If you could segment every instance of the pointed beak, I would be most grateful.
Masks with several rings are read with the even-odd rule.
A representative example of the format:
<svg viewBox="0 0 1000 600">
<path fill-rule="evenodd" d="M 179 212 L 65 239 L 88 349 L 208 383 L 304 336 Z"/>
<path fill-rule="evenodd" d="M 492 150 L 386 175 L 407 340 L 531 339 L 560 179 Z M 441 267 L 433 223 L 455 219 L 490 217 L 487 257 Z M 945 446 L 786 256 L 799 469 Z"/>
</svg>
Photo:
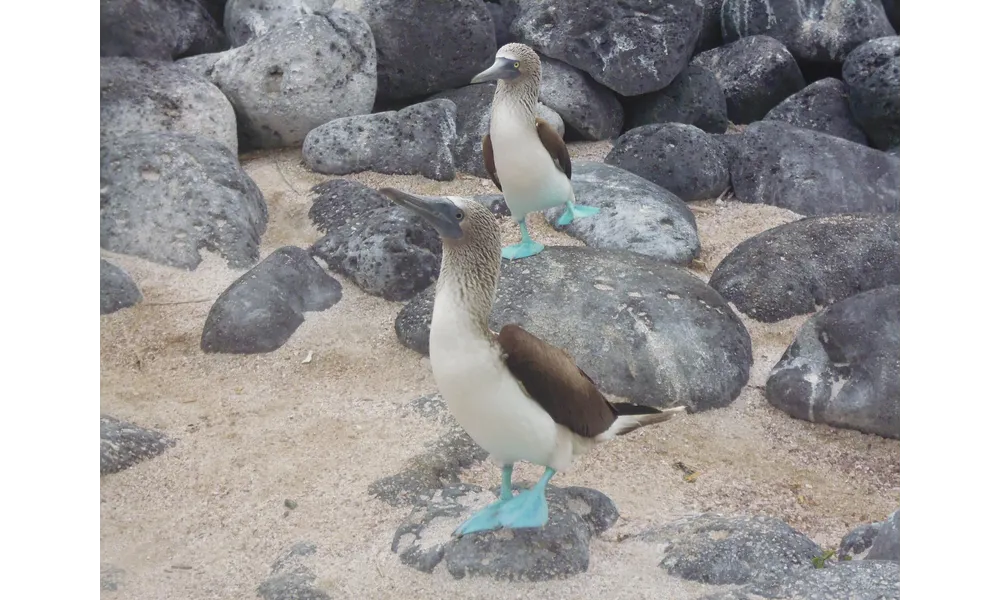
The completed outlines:
<svg viewBox="0 0 1000 600">
<path fill-rule="evenodd" d="M 460 220 L 462 212 L 456 205 L 446 198 L 422 197 L 412 195 L 394 188 L 382 188 L 378 191 L 396 204 L 415 213 L 423 218 L 436 229 L 443 238 L 458 239 L 463 236 Z"/>
<path fill-rule="evenodd" d="M 502 79 L 514 79 L 520 75 L 520 71 L 514 67 L 515 61 L 507 58 L 497 57 L 494 63 L 491 67 L 475 76 L 470 82 L 473 84 Z"/>
</svg>

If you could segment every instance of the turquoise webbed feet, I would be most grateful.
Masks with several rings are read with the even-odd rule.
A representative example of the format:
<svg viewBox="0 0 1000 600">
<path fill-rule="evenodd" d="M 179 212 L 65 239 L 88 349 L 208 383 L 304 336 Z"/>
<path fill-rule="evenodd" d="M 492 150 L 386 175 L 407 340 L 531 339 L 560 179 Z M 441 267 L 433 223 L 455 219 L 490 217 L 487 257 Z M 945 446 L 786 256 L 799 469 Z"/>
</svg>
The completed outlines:
<svg viewBox="0 0 1000 600">
<path fill-rule="evenodd" d="M 560 226 L 564 226 L 570 224 L 574 219 L 597 215 L 601 210 L 597 207 L 577 205 L 571 202 L 567 204 L 566 209 L 556 222 Z"/>
<path fill-rule="evenodd" d="M 543 245 L 532 240 L 527 230 L 525 221 L 522 219 L 519 223 L 522 241 L 518 244 L 504 247 L 501 252 L 502 257 L 508 260 L 514 260 L 531 256 L 538 254 L 544 249 Z"/>
<path fill-rule="evenodd" d="M 504 505 L 514 498 L 511 488 L 511 478 L 513 470 L 513 465 L 504 465 L 502 472 L 502 479 L 500 500 L 489 505 L 475 514 L 455 530 L 454 535 L 460 536 L 481 531 L 488 531 L 500 528 L 502 525 L 499 519 L 500 511 Z"/>
<path fill-rule="evenodd" d="M 544 249 L 543 245 L 532 240 L 528 240 L 514 245 L 504 247 L 501 252 L 503 258 L 510 260 L 514 260 L 529 257 L 538 254 Z"/>
<path fill-rule="evenodd" d="M 548 482 L 556 472 L 548 467 L 536 485 L 529 490 L 525 490 L 499 508 L 499 520 L 502 526 L 509 528 L 536 528 L 544 526 L 548 520 L 548 508 L 545 494 Z"/>
</svg>

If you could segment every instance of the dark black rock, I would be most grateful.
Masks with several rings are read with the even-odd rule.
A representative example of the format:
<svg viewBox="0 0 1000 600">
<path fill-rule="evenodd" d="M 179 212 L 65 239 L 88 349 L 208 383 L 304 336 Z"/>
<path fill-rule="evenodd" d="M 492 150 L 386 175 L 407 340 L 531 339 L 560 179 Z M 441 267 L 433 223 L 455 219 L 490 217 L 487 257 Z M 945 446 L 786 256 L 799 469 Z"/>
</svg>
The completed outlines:
<svg viewBox="0 0 1000 600">
<path fill-rule="evenodd" d="M 485 167 L 482 151 L 482 139 L 489 132 L 492 102 L 496 86 L 494 82 L 471 85 L 447 91 L 431 96 L 428 100 L 448 99 L 456 105 L 456 138 L 452 146 L 455 168 L 459 171 L 485 178 L 490 177 Z M 563 122 L 557 113 L 540 104 L 536 109 L 536 115 L 542 118 L 561 135 L 565 132 Z"/>
<path fill-rule="evenodd" d="M 824 567 L 798 570 L 778 579 L 760 583 L 753 583 L 735 590 L 702 596 L 700 600 L 759 600 L 763 599 L 788 600 L 794 599 L 827 600 L 900 600 L 900 576 L 899 565 L 893 562 L 863 560 L 839 563 Z"/>
<path fill-rule="evenodd" d="M 776 227 L 752 237 L 739 244 L 715 269 L 708 283 L 741 312 L 759 321 L 774 322 L 797 315 L 810 313 L 860 292 L 890 285 L 898 285 L 900 281 L 900 235 L 898 214 L 843 214 L 824 217 L 811 217 Z"/>
<path fill-rule="evenodd" d="M 668 123 L 643 126 L 629 131 L 619 137 L 614 146 L 605 159 L 606 163 L 632 172 L 672 192 L 684 201 L 688 201 L 716 198 L 730 186 L 730 179 L 726 151 L 713 136 L 692 125 Z"/>
<path fill-rule="evenodd" d="M 301 542 L 294 545 L 273 564 L 269 578 L 260 584 L 257 589 L 257 595 L 265 600 L 330 600 L 331 596 L 315 585 L 317 578 L 311 566 L 317 549 L 316 545 L 310 542 Z"/>
<path fill-rule="evenodd" d="M 276 25 L 241 46 L 217 55 L 193 57 L 180 62 L 187 68 L 208 78 L 221 89 L 233 106 L 237 116 L 241 151 L 299 145 L 311 130 L 333 119 L 370 113 L 376 92 L 376 55 L 374 38 L 366 23 L 357 15 L 333 9 L 324 15 L 306 15 L 292 22 Z"/>
<path fill-rule="evenodd" d="M 813 83 L 791 96 L 769 111 L 763 119 L 784 122 L 802 128 L 810 129 L 845 139 L 860 144 L 868 144 L 867 138 L 851 113 L 847 87 L 842 81 L 832 78 L 826 78 Z"/>
<path fill-rule="evenodd" d="M 416 104 L 396 112 L 391 111 L 336 119 L 315 128 L 305 138 L 302 150 L 303 159 L 309 168 L 320 173 L 341 175 L 369 170 L 389 174 L 419 174 L 431 179 L 442 180 L 454 179 L 456 172 L 452 150 L 456 137 L 456 105 L 451 100 L 439 99 Z"/>
<path fill-rule="evenodd" d="M 856 560 L 862 559 L 866 556 L 879 532 L 884 523 L 876 522 L 858 526 L 843 537 L 839 546 L 837 555 L 839 561 Z"/>
<path fill-rule="evenodd" d="M 823 552 L 817 544 L 785 523 L 772 517 L 726 517 L 704 513 L 694 518 L 687 518 L 642 535 L 642 539 L 665 544 L 667 548 L 659 566 L 675 577 L 709 584 L 745 584 L 753 582 L 765 582 L 814 568 L 811 561 Z"/>
<path fill-rule="evenodd" d="M 584 140 L 600 140 L 613 138 L 619 134 L 623 126 L 624 112 L 621 104 L 612 92 L 596 82 L 584 72 L 565 63 L 542 56 L 542 78 L 540 88 L 539 101 L 553 109 L 564 121 L 568 129 Z"/>
<path fill-rule="evenodd" d="M 358 182 L 344 179 L 333 179 L 314 186 L 310 191 L 312 205 L 308 214 L 310 219 L 317 229 L 324 233 L 336 231 L 345 226 L 351 231 L 357 231 L 367 222 L 373 212 L 394 206 L 392 202 L 377 191 Z"/>
<path fill-rule="evenodd" d="M 854 116 L 871 141 L 873 146 L 880 149 L 898 148 L 900 144 L 900 53 L 899 36 L 876 39 L 860 46 L 849 55 L 843 66 L 843 77 L 849 91 L 850 106 Z"/>
<path fill-rule="evenodd" d="M 548 342 L 566 349 L 603 391 L 656 407 L 685 405 L 695 412 L 729 405 L 747 382 L 752 359 L 749 333 L 721 296 L 695 277 L 662 261 L 630 252 L 600 250 L 583 247 L 550 247 L 528 259 L 504 262 L 490 326 L 495 330 L 508 323 L 517 323 Z M 426 289 L 401 309 L 396 321 L 396 334 L 405 346 L 427 355 L 429 346 L 429 329 L 434 289 Z"/>
<path fill-rule="evenodd" d="M 721 9 L 724 0 L 703 0 L 704 7 L 701 32 L 697 42 L 695 52 L 701 52 L 715 48 L 723 44 L 723 39 L 721 25 Z"/>
<path fill-rule="evenodd" d="M 647 94 L 626 99 L 626 128 L 630 129 L 644 125 L 658 123 L 679 123 L 690 124 L 710 133 L 724 133 L 728 126 L 726 98 L 719 82 L 714 74 L 696 65 L 689 65 L 664 89 Z"/>
<path fill-rule="evenodd" d="M 769 111 L 783 100 L 805 86 L 805 80 L 793 57 L 781 43 L 771 37 L 761 35 L 744 38 L 724 46 L 703 52 L 695 56 L 691 62 L 715 74 L 726 97 L 728 119 L 737 124 L 746 124 L 762 119 Z"/>
<path fill-rule="evenodd" d="M 440 235 L 421 217 L 398 206 L 373 210 L 367 214 L 367 218 L 359 228 L 344 226 L 331 231 L 312 246 L 311 253 L 325 262 L 329 269 L 347 276 L 365 292 L 378 295 L 391 301 L 407 300 L 436 281 L 439 272 L 442 250 Z"/>
<path fill-rule="evenodd" d="M 105 415 L 100 416 L 101 456 L 101 474 L 104 475 L 121 471 L 142 461 L 159 455 L 169 448 L 175 446 L 175 441 L 156 431 L 148 429 Z"/>
<path fill-rule="evenodd" d="M 900 562 L 900 511 L 898 509 L 882 524 L 866 558 L 868 560 L 882 560 Z"/>
<path fill-rule="evenodd" d="M 467 85 L 474 76 L 491 65 L 497 49 L 493 22 L 489 11 L 482 0 L 450 0 L 446 2 L 428 2 L 424 0 L 338 0 L 334 6 L 356 11 L 370 26 L 378 53 L 378 95 L 381 100 L 405 100 Z"/>
<path fill-rule="evenodd" d="M 631 96 L 648 93 L 666 87 L 687 64 L 693 53 L 701 28 L 703 10 L 700 0 L 660 0 L 651 4 L 648 0 L 623 0 L 613 3 L 602 0 L 541 0 L 521 4 L 521 11 L 510 29 L 517 38 L 546 56 L 560 60 L 588 73 L 599 83 L 622 95 Z"/>
<path fill-rule="evenodd" d="M 840 64 L 854 48 L 871 39 L 894 34 L 880 0 L 854 0 L 847 2 L 836 0 L 726 0 L 721 11 L 721 22 L 724 41 L 729 42 L 750 36 L 763 34 L 775 38 L 784 44 L 800 63 Z"/>
<path fill-rule="evenodd" d="M 428 444 L 425 450 L 409 460 L 407 466 L 400 473 L 381 478 L 368 487 L 369 493 L 392 506 L 425 506 L 441 488 L 450 484 L 458 484 L 461 471 L 487 458 L 487 452 L 477 445 L 453 418 L 439 393 L 416 398 L 407 405 L 408 411 L 446 427 L 446 432 L 438 439 Z"/>
<path fill-rule="evenodd" d="M 341 299 L 341 284 L 331 277 L 300 247 L 286 246 L 278 249 L 238 279 L 223 292 L 210 309 L 202 334 L 201 347 L 204 352 L 214 352 L 248 354 L 270 352 L 281 347 L 304 320 L 304 312 L 327 310 Z"/>
<path fill-rule="evenodd" d="M 222 144 L 205 138 L 182 134 L 147 132 L 112 139 L 101 146 L 101 247 L 114 252 L 137 256 L 159 263 L 194 270 L 201 261 L 200 249 L 218 251 L 232 268 L 247 268 L 258 259 L 260 238 L 266 228 L 267 208 L 259 188 L 241 168 L 236 156 Z"/>
<path fill-rule="evenodd" d="M 220 26 L 198 0 L 100 0 L 100 56 L 125 56 L 169 61 L 181 57 L 224 50 L 228 46 Z"/>
<path fill-rule="evenodd" d="M 125 271 L 101 258 L 100 265 L 100 290 L 101 314 L 109 314 L 136 304 L 142 300 L 142 294 L 133 280 Z"/>
<path fill-rule="evenodd" d="M 567 226 L 558 226 L 556 222 L 566 208 L 557 206 L 544 212 L 545 217 L 553 227 L 585 242 L 588 247 L 613 250 L 624 250 L 660 259 L 675 265 L 688 265 L 699 254 L 700 245 L 694 216 L 682 200 L 668 190 L 623 169 L 607 164 L 588 161 L 574 164 L 572 184 L 577 202 L 583 205 L 601 207 L 601 212 L 588 218 L 575 220 Z"/>
<path fill-rule="evenodd" d="M 898 212 L 900 208 L 900 181 L 899 158 L 840 138 L 774 121 L 761 121 L 746 127 L 729 167 L 736 198 L 744 202 L 770 204 L 791 210 L 803 215 L 821 215 L 851 212 Z"/>
<path fill-rule="evenodd" d="M 459 579 L 469 576 L 482 576 L 500 580 L 539 581 L 562 578 L 586 571 L 589 566 L 589 540 L 609 527 L 618 519 L 617 509 L 608 497 L 595 490 L 574 487 L 564 488 L 548 486 L 549 520 L 543 528 L 484 532 L 443 540 L 438 532 L 442 530 L 452 531 L 477 510 L 498 498 L 495 493 L 463 484 L 452 484 L 440 490 L 424 505 L 417 507 L 395 534 L 392 547 L 404 564 L 430 574 L 443 560 L 451 576 Z"/>
<path fill-rule="evenodd" d="M 834 304 L 813 316 L 802 326 L 795 339 L 772 370 L 765 389 L 765 395 L 771 404 L 796 418 L 898 439 L 900 418 L 899 357 L 899 286 L 888 286 L 858 294 Z"/>
<path fill-rule="evenodd" d="M 101 58 L 101 95 L 100 100 L 101 140 L 103 144 L 111 137 L 150 131 L 184 133 L 206 137 L 223 144 L 234 154 L 238 152 L 236 116 L 226 96 L 209 81 L 171 63 L 121 57 Z"/>
</svg>

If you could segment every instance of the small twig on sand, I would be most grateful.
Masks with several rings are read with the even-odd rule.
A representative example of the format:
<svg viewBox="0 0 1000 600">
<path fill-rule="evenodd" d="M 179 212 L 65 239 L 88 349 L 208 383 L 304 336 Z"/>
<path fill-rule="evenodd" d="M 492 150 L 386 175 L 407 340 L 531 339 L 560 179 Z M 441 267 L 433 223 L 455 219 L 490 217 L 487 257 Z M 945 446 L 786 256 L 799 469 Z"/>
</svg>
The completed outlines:
<svg viewBox="0 0 1000 600">
<path fill-rule="evenodd" d="M 691 211 L 695 213 L 709 214 L 713 211 L 710 209 L 689 204 L 688 207 Z"/>
<path fill-rule="evenodd" d="M 212 298 L 203 298 L 205 299 L 187 300 L 180 301 L 158 302 L 145 302 L 141 303 L 141 306 L 167 306 L 189 304 L 200 303 L 212 301 Z"/>
<path fill-rule="evenodd" d="M 285 183 L 296 195 L 302 195 L 291 183 L 287 178 L 281 168 L 276 156 L 272 156 L 272 160 L 275 168 L 278 173 Z"/>
</svg>

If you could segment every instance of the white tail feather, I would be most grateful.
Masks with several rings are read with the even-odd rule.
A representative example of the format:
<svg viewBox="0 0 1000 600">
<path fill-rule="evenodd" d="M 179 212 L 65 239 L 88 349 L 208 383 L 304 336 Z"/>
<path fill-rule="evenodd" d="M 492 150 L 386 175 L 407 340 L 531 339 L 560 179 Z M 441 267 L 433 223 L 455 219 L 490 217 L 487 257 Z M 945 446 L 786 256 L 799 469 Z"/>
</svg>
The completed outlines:
<svg viewBox="0 0 1000 600">
<path fill-rule="evenodd" d="M 644 414 L 620 415 L 613 423 L 609 429 L 600 436 L 605 440 L 618 436 L 624 435 L 642 427 L 666 421 L 672 418 L 676 415 L 687 412 L 687 408 L 683 406 L 666 409 L 658 413 Z"/>
</svg>

